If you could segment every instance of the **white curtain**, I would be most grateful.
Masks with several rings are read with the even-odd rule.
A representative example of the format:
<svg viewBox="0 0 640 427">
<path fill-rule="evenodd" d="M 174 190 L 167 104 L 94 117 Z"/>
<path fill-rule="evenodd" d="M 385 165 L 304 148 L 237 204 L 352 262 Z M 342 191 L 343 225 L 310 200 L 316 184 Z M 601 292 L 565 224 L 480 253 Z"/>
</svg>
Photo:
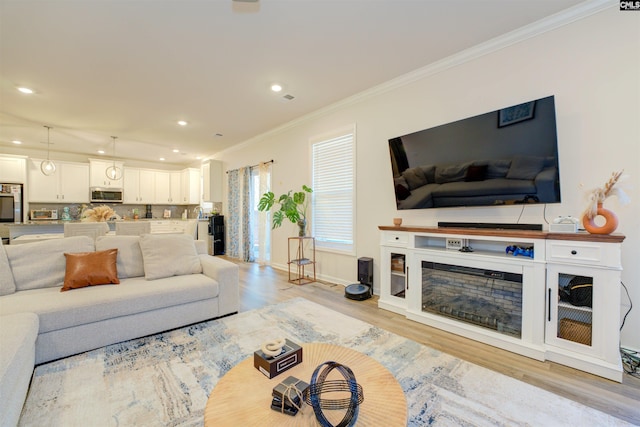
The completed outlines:
<svg viewBox="0 0 640 427">
<path fill-rule="evenodd" d="M 258 244 L 255 256 L 255 261 L 261 264 L 268 264 L 270 260 L 271 232 L 271 216 L 270 212 L 261 212 L 256 210 L 256 215 L 254 216 L 256 223 L 253 229 L 257 230 L 256 240 Z M 271 190 L 271 162 L 266 163 L 260 163 L 257 168 L 257 186 L 258 191 L 257 200 L 265 193 Z"/>
</svg>

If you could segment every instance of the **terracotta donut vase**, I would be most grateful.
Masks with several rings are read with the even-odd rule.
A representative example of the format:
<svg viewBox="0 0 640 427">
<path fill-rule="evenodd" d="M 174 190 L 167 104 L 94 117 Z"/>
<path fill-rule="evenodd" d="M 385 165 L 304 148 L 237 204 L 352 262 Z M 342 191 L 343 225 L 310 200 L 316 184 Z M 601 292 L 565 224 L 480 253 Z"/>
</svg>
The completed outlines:
<svg viewBox="0 0 640 427">
<path fill-rule="evenodd" d="M 597 212 L 596 216 L 601 216 L 605 219 L 605 223 L 601 226 L 598 226 L 595 222 L 595 218 L 590 218 L 585 214 L 582 219 L 583 226 L 589 233 L 596 234 L 611 234 L 616 230 L 619 223 L 617 215 L 613 212 L 607 209 L 603 208 L 602 203 L 597 203 Z"/>
</svg>

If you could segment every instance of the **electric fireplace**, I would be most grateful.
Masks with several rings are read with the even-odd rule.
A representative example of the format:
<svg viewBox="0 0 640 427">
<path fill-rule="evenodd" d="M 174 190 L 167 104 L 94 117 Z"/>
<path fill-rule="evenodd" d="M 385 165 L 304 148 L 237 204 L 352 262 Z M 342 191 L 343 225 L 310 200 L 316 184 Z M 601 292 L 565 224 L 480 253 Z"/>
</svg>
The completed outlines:
<svg viewBox="0 0 640 427">
<path fill-rule="evenodd" d="M 421 261 L 422 285 L 422 311 L 489 329 L 505 335 L 521 338 L 522 330 L 522 274 L 426 261 Z"/>
</svg>

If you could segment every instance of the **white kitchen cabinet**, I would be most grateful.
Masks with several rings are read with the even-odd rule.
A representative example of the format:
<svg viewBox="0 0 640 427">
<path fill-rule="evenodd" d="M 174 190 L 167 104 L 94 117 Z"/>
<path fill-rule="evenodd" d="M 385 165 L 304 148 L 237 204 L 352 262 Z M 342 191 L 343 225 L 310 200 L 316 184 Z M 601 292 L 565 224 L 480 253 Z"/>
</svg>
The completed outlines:
<svg viewBox="0 0 640 427">
<path fill-rule="evenodd" d="M 203 162 L 202 167 L 203 191 L 202 200 L 208 202 L 222 202 L 222 162 L 213 160 Z"/>
<path fill-rule="evenodd" d="M 165 172 L 157 171 L 155 174 L 155 181 L 154 186 L 155 190 L 154 195 L 154 202 L 158 204 L 166 204 L 171 203 L 171 176 L 170 172 Z"/>
<path fill-rule="evenodd" d="M 5 183 L 24 184 L 26 181 L 26 158 L 22 157 L 10 157 L 0 156 L 0 182 Z"/>
<path fill-rule="evenodd" d="M 192 220 L 158 220 L 150 221 L 151 234 L 181 234 L 185 233 L 190 234 L 193 229 L 194 239 L 195 237 L 195 231 L 197 224 L 196 220 L 190 219 Z"/>
<path fill-rule="evenodd" d="M 156 204 L 179 204 L 181 199 L 181 172 L 159 171 L 155 171 L 155 195 L 154 199 Z"/>
<path fill-rule="evenodd" d="M 113 180 L 108 178 L 106 174 L 106 169 L 113 166 L 115 162 L 95 159 L 89 159 L 90 165 L 90 187 L 115 188 L 123 188 L 123 173 L 120 178 L 121 179 Z M 123 171 L 123 162 L 116 161 L 114 165 L 122 171 Z"/>
<path fill-rule="evenodd" d="M 155 203 L 155 171 L 151 170 L 132 168 L 124 168 L 124 203 L 131 204 L 151 204 Z"/>
<path fill-rule="evenodd" d="M 170 172 L 170 200 L 172 204 L 180 204 L 182 200 L 182 173 L 179 171 L 175 172 Z"/>
<path fill-rule="evenodd" d="M 55 161 L 56 167 L 56 171 L 53 175 L 47 176 L 41 173 L 40 166 L 42 159 L 29 159 L 28 164 L 28 181 L 27 190 L 29 202 L 85 203 L 89 203 L 89 164 Z"/>
<path fill-rule="evenodd" d="M 139 169 L 125 168 L 123 175 L 123 202 L 126 204 L 131 204 L 140 203 L 139 198 L 139 194 L 140 176 Z"/>
<path fill-rule="evenodd" d="M 200 192 L 201 170 L 193 168 L 189 168 L 182 171 L 181 187 L 181 204 L 194 204 L 199 205 L 201 193 Z"/>
</svg>

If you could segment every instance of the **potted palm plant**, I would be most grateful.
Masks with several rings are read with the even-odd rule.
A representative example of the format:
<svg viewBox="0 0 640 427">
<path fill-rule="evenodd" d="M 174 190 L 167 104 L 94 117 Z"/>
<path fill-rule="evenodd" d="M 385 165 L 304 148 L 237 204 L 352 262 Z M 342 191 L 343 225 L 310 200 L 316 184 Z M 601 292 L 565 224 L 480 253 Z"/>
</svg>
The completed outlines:
<svg viewBox="0 0 640 427">
<path fill-rule="evenodd" d="M 272 229 L 280 227 L 285 219 L 289 219 L 293 223 L 298 225 L 299 229 L 299 236 L 306 236 L 306 216 L 309 198 L 306 196 L 314 191 L 309 187 L 303 184 L 302 191 L 295 192 L 291 190 L 286 193 L 281 195 L 276 199 L 274 192 L 267 192 L 263 194 L 259 201 L 258 206 L 258 211 L 269 211 L 277 204 L 280 208 L 274 212 L 272 222 Z"/>
</svg>

